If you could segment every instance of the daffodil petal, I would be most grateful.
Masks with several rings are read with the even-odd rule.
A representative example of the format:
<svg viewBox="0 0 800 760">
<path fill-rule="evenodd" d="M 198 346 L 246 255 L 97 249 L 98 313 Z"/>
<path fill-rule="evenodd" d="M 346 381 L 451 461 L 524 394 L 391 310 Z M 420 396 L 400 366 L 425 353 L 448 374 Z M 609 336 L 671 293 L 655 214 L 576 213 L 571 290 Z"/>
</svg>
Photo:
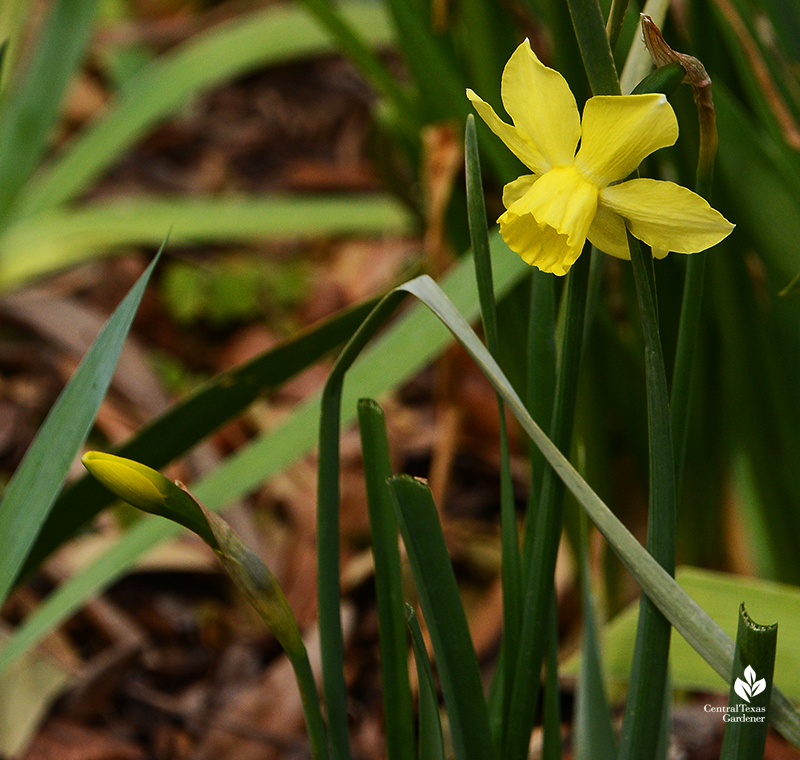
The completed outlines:
<svg viewBox="0 0 800 760">
<path fill-rule="evenodd" d="M 564 276 L 577 259 L 581 252 L 582 246 L 569 246 L 566 235 L 561 235 L 553 228 L 546 225 L 540 226 L 531 213 L 519 216 L 508 211 L 499 218 L 501 234 L 508 246 L 522 257 L 525 262 L 538 268 L 542 271 Z"/>
<path fill-rule="evenodd" d="M 524 164 L 536 174 L 542 174 L 549 169 L 549 165 L 539 149 L 529 140 L 524 137 L 514 126 L 508 124 L 498 117 L 492 106 L 485 102 L 472 89 L 467 89 L 466 93 L 479 115 L 487 125 Z"/>
<path fill-rule="evenodd" d="M 625 178 L 636 169 L 643 159 L 658 149 L 674 144 L 678 136 L 678 123 L 672 108 L 663 94 L 643 94 L 624 96 L 598 96 L 590 98 L 584 106 L 581 145 L 575 160 L 576 167 L 590 180 L 602 187 Z"/>
<path fill-rule="evenodd" d="M 597 248 L 605 253 L 620 259 L 630 260 L 630 252 L 627 237 L 627 231 L 624 219 L 616 213 L 606 208 L 600 203 L 593 221 L 587 233 L 588 240 Z"/>
<path fill-rule="evenodd" d="M 502 103 L 518 130 L 535 145 L 549 164 L 547 168 L 572 164 L 581 134 L 580 119 L 574 97 L 565 79 L 556 71 L 543 65 L 532 50 L 527 38 L 515 51 L 505 66 L 502 77 Z"/>
<path fill-rule="evenodd" d="M 702 251 L 715 245 L 730 234 L 734 226 L 708 204 L 703 198 L 689 190 L 670 182 L 647 179 L 635 179 L 621 184 L 605 188 L 600 191 L 600 205 L 624 217 L 628 228 L 633 235 L 655 249 L 689 254 Z"/>
<path fill-rule="evenodd" d="M 504 186 L 502 197 L 503 205 L 508 209 L 518 200 L 524 196 L 538 178 L 534 175 L 523 175 Z"/>
</svg>

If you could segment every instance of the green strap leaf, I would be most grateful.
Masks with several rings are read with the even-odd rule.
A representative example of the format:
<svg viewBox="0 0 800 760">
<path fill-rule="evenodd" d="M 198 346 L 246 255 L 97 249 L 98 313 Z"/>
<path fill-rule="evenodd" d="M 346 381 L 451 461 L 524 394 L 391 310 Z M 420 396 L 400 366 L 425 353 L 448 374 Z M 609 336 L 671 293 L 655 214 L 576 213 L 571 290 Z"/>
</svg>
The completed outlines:
<svg viewBox="0 0 800 760">
<path fill-rule="evenodd" d="M 412 640 L 419 687 L 419 729 L 418 756 L 419 760 L 446 760 L 437 694 L 431 666 L 419 623 L 411 605 L 405 605 L 406 617 Z"/>
<path fill-rule="evenodd" d="M 120 353 L 145 289 L 159 256 L 157 255 L 104 326 L 47 417 L 6 489 L 0 507 L 0 535 L 4 536 L 4 549 L 0 556 L 0 604 L 5 600 L 48 514 L 78 451 L 86 439 L 112 378 Z"/>
<path fill-rule="evenodd" d="M 579 47 L 593 95 L 620 95 L 620 87 L 615 65 L 598 0 L 568 0 L 568 6 Z"/>
<path fill-rule="evenodd" d="M 389 480 L 401 530 L 433 647 L 448 716 L 455 757 L 459 760 L 488 760 L 495 756 L 478 665 L 452 565 L 448 553 L 438 513 L 429 488 L 424 482 L 407 476 L 397 476 Z"/>
<path fill-rule="evenodd" d="M 763 760 L 768 730 L 767 716 L 772 691 L 778 629 L 778 624 L 765 626 L 756 624 L 747 613 L 743 602 L 739 611 L 739 622 L 728 706 L 729 713 L 725 717 L 725 730 L 719 760 Z"/>
<path fill-rule="evenodd" d="M 371 399 L 361 399 L 358 405 L 358 413 L 375 569 L 375 578 L 380 644 L 380 660 L 387 754 L 388 760 L 411 760 L 414 755 L 414 727 L 411 693 L 408 674 L 408 642 L 402 588 L 402 572 L 398 538 L 398 529 L 387 481 L 392 473 L 384 414 L 377 402 Z"/>
<path fill-rule="evenodd" d="M 163 230 L 172 228 L 170 239 L 176 244 L 190 244 L 239 241 L 244 242 L 260 239 L 304 239 L 345 234 L 381 235 L 408 232 L 414 225 L 411 215 L 400 203 L 382 194 L 331 194 L 322 195 L 296 195 L 284 194 L 214 198 L 179 198 L 139 196 L 123 200 L 96 202 L 77 209 L 49 209 L 17 221 L 0 237 L 0 290 L 14 287 L 31 279 L 109 252 L 115 248 L 135 244 L 158 244 L 163 237 Z"/>
</svg>

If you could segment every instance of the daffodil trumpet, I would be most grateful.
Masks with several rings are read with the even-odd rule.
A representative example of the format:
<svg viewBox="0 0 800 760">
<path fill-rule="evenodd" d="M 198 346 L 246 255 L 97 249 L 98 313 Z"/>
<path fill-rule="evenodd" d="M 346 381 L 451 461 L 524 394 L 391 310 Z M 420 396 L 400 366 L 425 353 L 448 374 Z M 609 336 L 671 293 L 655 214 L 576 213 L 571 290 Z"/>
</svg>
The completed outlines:
<svg viewBox="0 0 800 760">
<path fill-rule="evenodd" d="M 729 235 L 734 226 L 696 193 L 671 182 L 639 178 L 623 181 L 654 151 L 673 145 L 679 136 L 677 119 L 665 96 L 657 93 L 620 96 L 594 96 L 587 101 L 581 118 L 573 95 L 564 77 L 541 63 L 526 40 L 514 52 L 505 67 L 502 78 L 502 102 L 514 124 L 505 123 L 488 104 L 470 89 L 466 94 L 485 123 L 531 171 L 506 185 L 502 196 L 506 211 L 498 218 L 501 234 L 508 246 L 530 264 L 557 275 L 565 275 L 577 259 L 587 239 L 601 251 L 621 259 L 630 259 L 627 232 L 650 246 L 659 259 L 671 252 L 690 254 L 708 249 Z"/>
</svg>

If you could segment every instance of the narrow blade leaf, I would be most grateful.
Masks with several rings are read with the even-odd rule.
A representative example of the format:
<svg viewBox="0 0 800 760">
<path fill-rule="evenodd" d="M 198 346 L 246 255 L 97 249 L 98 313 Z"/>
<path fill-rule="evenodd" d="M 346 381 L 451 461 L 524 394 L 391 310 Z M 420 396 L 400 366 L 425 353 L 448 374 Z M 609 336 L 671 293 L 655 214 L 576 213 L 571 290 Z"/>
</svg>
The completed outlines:
<svg viewBox="0 0 800 760">
<path fill-rule="evenodd" d="M 429 489 L 425 483 L 408 476 L 398 476 L 389 481 L 404 541 L 408 554 L 434 650 L 449 720 L 455 757 L 459 760 L 490 760 L 494 755 L 486 705 L 482 690 L 479 670 L 455 576 L 447 550 L 438 513 Z"/>
<path fill-rule="evenodd" d="M 312 195 L 273 194 L 268 196 L 182 199 L 166 197 L 139 196 L 119 201 L 93 203 L 78 209 L 50 209 L 19 220 L 0 237 L 0 290 L 14 287 L 26 281 L 132 244 L 158 245 L 165 229 L 172 228 L 171 239 L 175 244 L 251 241 L 261 239 L 304 239 L 349 234 L 381 235 L 408 232 L 413 226 L 411 215 L 400 203 L 382 194 L 340 194 Z"/>
<path fill-rule="evenodd" d="M 419 760 L 444 760 L 445 754 L 437 694 L 432 671 L 419 623 L 411 605 L 406 605 L 406 616 L 412 640 L 419 687 L 419 729 L 418 756 Z"/>
<path fill-rule="evenodd" d="M 409 760 L 413 757 L 414 731 L 411 695 L 408 673 L 408 644 L 402 588 L 402 573 L 398 539 L 398 529 L 387 481 L 392 474 L 384 414 L 377 402 L 371 399 L 363 399 L 357 404 L 373 549 L 380 644 L 380 658 L 387 753 L 388 760 Z"/>
<path fill-rule="evenodd" d="M 0 508 L 0 535 L 7 537 L 4 550 L 0 555 L 0 604 L 4 601 L 59 492 L 71 464 L 88 434 L 113 375 L 124 342 L 148 281 L 157 261 L 157 256 L 114 312 L 89 350 L 47 417 L 6 489 Z"/>
</svg>

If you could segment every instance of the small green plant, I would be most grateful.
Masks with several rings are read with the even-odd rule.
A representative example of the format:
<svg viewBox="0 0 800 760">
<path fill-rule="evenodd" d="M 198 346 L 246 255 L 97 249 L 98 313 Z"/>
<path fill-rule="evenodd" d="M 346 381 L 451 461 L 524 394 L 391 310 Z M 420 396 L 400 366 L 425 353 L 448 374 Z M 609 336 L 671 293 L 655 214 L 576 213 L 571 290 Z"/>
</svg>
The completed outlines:
<svg viewBox="0 0 800 760">
<path fill-rule="evenodd" d="M 147 283 L 156 263 L 157 258 L 151 264 L 106 324 L 46 419 L 16 472 L 6 487 L 0 505 L 0 533 L 8 539 L 0 564 L 0 603 L 4 602 L 18 577 L 42 526 L 46 520 L 62 486 L 74 458 L 90 432 L 96 414 L 108 388 L 121 350 Z"/>
<path fill-rule="evenodd" d="M 213 326 L 223 328 L 260 317 L 266 314 L 281 314 L 300 300 L 307 286 L 308 278 L 303 266 L 295 263 L 279 263 L 269 264 L 254 257 L 235 256 L 224 258 L 204 268 L 187 262 L 173 262 L 166 267 L 161 284 L 162 299 L 177 322 L 188 325 L 203 319 Z"/>
</svg>

